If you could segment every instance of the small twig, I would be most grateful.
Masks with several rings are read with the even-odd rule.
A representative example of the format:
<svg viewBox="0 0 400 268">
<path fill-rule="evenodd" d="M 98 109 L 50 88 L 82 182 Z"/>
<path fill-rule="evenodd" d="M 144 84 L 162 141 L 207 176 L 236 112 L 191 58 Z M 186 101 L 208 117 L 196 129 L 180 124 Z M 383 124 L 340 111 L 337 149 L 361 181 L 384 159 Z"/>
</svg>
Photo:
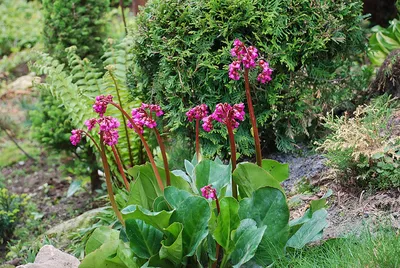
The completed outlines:
<svg viewBox="0 0 400 268">
<path fill-rule="evenodd" d="M 127 26 L 124 12 L 123 0 L 120 0 L 119 3 L 121 10 L 122 17 L 124 25 L 125 32 L 126 36 L 128 34 L 127 30 Z"/>
<path fill-rule="evenodd" d="M 24 153 L 27 157 L 35 162 L 36 162 L 36 159 L 35 159 L 26 152 L 18 143 L 12 136 L 12 135 L 8 133 L 8 131 L 1 126 L 0 127 L 4 132 L 5 132 L 8 137 L 17 147 L 20 151 Z"/>
</svg>

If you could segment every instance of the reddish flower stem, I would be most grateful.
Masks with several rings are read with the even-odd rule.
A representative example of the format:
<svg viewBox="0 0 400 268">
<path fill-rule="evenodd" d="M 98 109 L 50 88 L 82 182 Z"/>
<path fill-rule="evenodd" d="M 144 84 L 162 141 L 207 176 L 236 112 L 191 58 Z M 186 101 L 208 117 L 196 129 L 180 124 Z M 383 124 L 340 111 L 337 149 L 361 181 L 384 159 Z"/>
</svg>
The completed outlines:
<svg viewBox="0 0 400 268">
<path fill-rule="evenodd" d="M 213 264 L 212 268 L 216 268 L 218 263 L 220 249 L 220 245 L 216 242 L 216 260 Z M 220 207 L 218 197 L 216 196 L 215 202 L 216 200 L 217 213 L 219 216 L 220 212 Z"/>
<path fill-rule="evenodd" d="M 170 186 L 171 184 L 170 177 L 170 173 L 166 151 L 164 143 L 162 138 L 157 128 L 154 128 L 154 131 L 156 135 L 156 138 L 160 148 L 163 160 L 165 172 L 166 174 L 166 182 L 167 186 Z"/>
<path fill-rule="evenodd" d="M 124 227 L 125 223 L 119 210 L 118 209 L 114 196 L 113 189 L 112 191 L 112 186 L 110 170 L 106 155 L 105 154 L 105 150 L 102 138 L 100 138 L 100 145 L 101 149 L 100 152 L 104 169 L 108 195 L 113 209 L 118 219 Z"/>
<path fill-rule="evenodd" d="M 248 107 L 249 111 L 250 119 L 252 126 L 255 145 L 256 155 L 256 159 L 257 165 L 261 167 L 262 165 L 262 159 L 261 148 L 256 118 L 254 112 L 251 95 L 248 75 L 249 69 L 245 68 L 244 73 L 245 83 L 245 87 L 247 102 Z"/>
<path fill-rule="evenodd" d="M 232 125 L 229 123 L 226 124 L 227 127 L 230 145 L 231 154 L 232 172 L 233 173 L 236 168 L 236 148 L 233 131 Z M 232 194 L 235 199 L 239 199 L 238 198 L 237 186 L 232 177 Z"/>
<path fill-rule="evenodd" d="M 139 136 L 148 156 L 150 162 L 154 173 L 155 173 L 156 178 L 158 183 L 161 190 L 164 191 L 164 186 L 160 175 L 157 167 L 155 163 L 154 158 L 150 149 L 150 148 L 143 135 L 141 134 L 139 129 L 134 122 L 127 112 L 124 110 L 117 104 L 113 102 L 109 102 L 111 104 L 121 111 L 123 115 L 127 118 L 132 125 L 135 131 Z"/>
<path fill-rule="evenodd" d="M 111 146 L 113 154 L 115 159 L 120 173 L 123 179 L 126 188 L 129 192 L 130 188 L 129 183 L 126 177 L 121 161 L 119 156 L 115 148 L 115 146 Z"/>
<path fill-rule="evenodd" d="M 199 126 L 200 124 L 199 119 L 196 119 L 196 152 L 197 162 L 200 162 L 200 150 L 199 133 Z"/>
</svg>

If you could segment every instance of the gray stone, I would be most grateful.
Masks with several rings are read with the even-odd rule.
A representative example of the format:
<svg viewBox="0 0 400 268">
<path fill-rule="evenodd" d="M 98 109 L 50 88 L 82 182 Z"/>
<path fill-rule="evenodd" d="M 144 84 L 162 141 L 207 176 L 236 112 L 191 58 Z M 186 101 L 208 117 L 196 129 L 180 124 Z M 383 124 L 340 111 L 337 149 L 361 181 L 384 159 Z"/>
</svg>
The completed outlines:
<svg viewBox="0 0 400 268">
<path fill-rule="evenodd" d="M 25 265 L 18 266 L 17 268 L 78 268 L 80 264 L 79 260 L 73 256 L 72 256 L 57 249 L 50 245 L 46 245 L 41 248 L 35 259 L 34 263 L 30 263 Z"/>
</svg>

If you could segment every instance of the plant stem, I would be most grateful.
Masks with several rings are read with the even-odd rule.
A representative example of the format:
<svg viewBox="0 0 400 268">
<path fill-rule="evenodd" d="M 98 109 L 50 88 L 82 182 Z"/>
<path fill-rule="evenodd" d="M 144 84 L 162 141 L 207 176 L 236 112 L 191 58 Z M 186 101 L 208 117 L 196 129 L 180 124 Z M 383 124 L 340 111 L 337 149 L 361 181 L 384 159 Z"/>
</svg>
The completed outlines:
<svg viewBox="0 0 400 268">
<path fill-rule="evenodd" d="M 218 244 L 216 241 L 216 261 L 213 263 L 212 268 L 216 268 L 218 263 L 220 248 L 219 242 Z M 216 200 L 217 215 L 221 214 L 220 213 L 220 207 L 218 197 L 216 196 L 215 202 Z"/>
<path fill-rule="evenodd" d="M 261 148 L 256 118 L 254 112 L 251 95 L 248 75 L 249 69 L 246 68 L 244 72 L 245 83 L 245 87 L 247 102 L 248 107 L 249 111 L 250 119 L 252 126 L 255 145 L 256 155 L 256 159 L 257 165 L 261 167 L 262 165 L 262 159 Z"/>
<path fill-rule="evenodd" d="M 127 26 L 124 12 L 123 0 L 120 0 L 119 3 L 119 5 L 121 9 L 122 18 L 124 25 L 125 32 L 126 36 L 128 34 L 127 30 Z"/>
<path fill-rule="evenodd" d="M 121 111 L 123 115 L 127 118 L 132 125 L 136 133 L 138 134 L 145 149 L 154 172 L 158 183 L 161 190 L 164 191 L 164 186 L 160 175 L 157 167 L 155 163 L 154 158 L 150 149 L 144 137 L 140 132 L 140 131 L 132 119 L 127 113 L 126 111 L 122 109 L 119 105 L 113 102 L 109 102 L 111 104 Z"/>
<path fill-rule="evenodd" d="M 119 156 L 115 148 L 115 146 L 111 146 L 116 162 L 120 173 L 123 179 L 125 186 L 128 191 L 130 190 L 129 183 L 125 175 L 125 173 Z"/>
<path fill-rule="evenodd" d="M 160 148 L 163 160 L 164 167 L 166 175 L 166 182 L 167 186 L 170 186 L 171 184 L 170 177 L 170 173 L 166 151 L 164 143 L 162 138 L 157 128 L 154 128 L 154 131 L 156 135 L 156 138 Z"/>
<path fill-rule="evenodd" d="M 236 168 L 236 148 L 233 131 L 232 127 L 230 123 L 227 123 L 226 125 L 227 127 L 230 145 L 231 154 L 232 172 L 233 173 Z M 239 199 L 238 198 L 237 186 L 232 177 L 232 194 L 235 199 Z"/>
<path fill-rule="evenodd" d="M 196 154 L 198 164 L 200 161 L 200 157 L 201 157 L 200 153 L 200 149 L 199 134 L 199 119 L 196 119 Z"/>
<path fill-rule="evenodd" d="M 114 198 L 114 194 L 112 189 L 112 185 L 111 178 L 110 170 L 105 153 L 105 148 L 102 139 L 101 137 L 100 144 L 101 150 L 100 152 L 103 164 L 105 175 L 107 190 L 110 200 L 112 207 L 118 219 L 124 227 L 125 223 L 119 210 L 118 209 L 116 202 Z"/>
<path fill-rule="evenodd" d="M 224 268 L 225 267 L 229 257 L 229 255 L 225 254 L 224 255 L 221 262 L 220 268 Z"/>
</svg>

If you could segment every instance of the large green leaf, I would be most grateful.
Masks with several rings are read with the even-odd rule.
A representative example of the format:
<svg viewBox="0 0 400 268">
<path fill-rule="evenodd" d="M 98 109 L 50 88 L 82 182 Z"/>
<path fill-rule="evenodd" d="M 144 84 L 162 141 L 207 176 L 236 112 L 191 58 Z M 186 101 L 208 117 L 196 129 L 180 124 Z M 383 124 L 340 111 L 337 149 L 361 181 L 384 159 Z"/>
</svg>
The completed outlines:
<svg viewBox="0 0 400 268">
<path fill-rule="evenodd" d="M 274 177 L 265 170 L 255 164 L 245 162 L 238 165 L 236 169 L 233 173 L 233 178 L 236 183 L 239 187 L 240 195 L 243 199 L 243 197 L 251 196 L 253 192 L 262 187 L 269 186 L 280 190 L 284 192 L 278 181 L 274 179 Z"/>
<path fill-rule="evenodd" d="M 177 266 L 182 262 L 183 254 L 183 242 L 182 235 L 183 225 L 178 222 L 173 222 L 168 228 L 164 229 L 167 234 L 167 238 L 161 242 L 162 246 L 159 253 L 160 259 L 168 259 Z"/>
<path fill-rule="evenodd" d="M 134 257 L 133 253 L 128 244 L 121 241 L 120 241 L 116 254 L 111 256 L 107 259 L 108 262 L 112 262 L 116 264 L 123 265 L 124 265 L 129 268 L 138 268 L 141 266 L 136 263 L 137 259 L 138 258 Z"/>
<path fill-rule="evenodd" d="M 148 259 L 152 256 L 156 255 L 159 251 L 161 247 L 161 243 L 163 236 L 162 232 L 151 225 L 145 223 L 144 221 L 136 219 L 129 219 L 125 221 L 126 225 L 126 233 L 129 239 L 131 248 L 135 255 L 141 258 Z"/>
<path fill-rule="evenodd" d="M 171 186 L 166 188 L 165 187 L 164 194 L 165 199 L 171 207 L 175 209 L 179 207 L 181 203 L 187 199 L 189 197 L 193 195 L 190 192 L 176 188 L 176 187 Z"/>
<path fill-rule="evenodd" d="M 242 219 L 250 218 L 256 221 L 258 227 L 265 226 L 267 227 L 257 251 L 255 258 L 255 261 L 262 266 L 266 266 L 270 264 L 275 257 L 283 254 L 285 245 L 288 239 L 289 231 L 289 209 L 287 204 L 285 195 L 279 189 L 268 187 L 257 189 L 250 198 L 246 198 L 240 201 L 239 206 L 239 217 Z"/>
<path fill-rule="evenodd" d="M 94 268 L 92 267 L 101 268 L 126 268 L 125 264 L 119 264 L 108 260 L 110 256 L 116 255 L 119 245 L 123 242 L 119 240 L 119 232 L 108 227 L 100 227 L 95 230 L 88 240 L 85 250 L 87 255 L 80 265 L 79 268 Z"/>
<path fill-rule="evenodd" d="M 283 164 L 277 161 L 269 159 L 263 159 L 262 162 L 262 168 L 264 169 L 272 175 L 278 182 L 282 182 L 286 180 L 289 176 L 289 165 L 287 164 Z"/>
<path fill-rule="evenodd" d="M 213 234 L 214 238 L 221 247 L 228 250 L 231 242 L 231 235 L 232 231 L 238 228 L 240 221 L 238 213 L 239 209 L 239 204 L 237 200 L 231 197 L 225 197 L 220 200 L 220 212 L 217 219 L 217 226 Z"/>
<path fill-rule="evenodd" d="M 183 224 L 183 240 L 184 256 L 192 256 L 195 252 L 197 248 L 207 235 L 208 234 L 207 225 L 208 227 L 208 222 L 211 216 L 211 211 L 208 202 L 204 198 L 197 196 L 191 196 L 186 198 L 184 202 L 179 203 L 179 206 L 173 214 L 170 221 L 171 223 L 175 222 L 179 222 Z"/>
<path fill-rule="evenodd" d="M 127 204 L 130 205 L 139 205 L 147 209 L 152 210 L 154 201 L 158 196 L 162 196 L 162 192 L 159 186 L 151 165 L 148 163 L 144 165 L 136 166 L 128 170 L 128 173 L 133 176 L 136 180 L 132 186 Z M 176 176 L 171 173 L 170 177 L 171 179 L 171 185 L 184 190 L 190 191 L 190 186 L 185 180 L 180 177 Z M 166 184 L 165 170 L 161 168 L 158 168 L 161 178 L 165 187 Z"/>
<path fill-rule="evenodd" d="M 168 211 L 152 212 L 139 206 L 133 205 L 129 205 L 121 211 L 122 217 L 123 215 L 124 220 L 133 219 L 137 219 L 142 220 L 147 224 L 151 225 L 155 227 L 161 231 L 165 228 L 169 226 L 169 221 L 173 211 Z"/>
<path fill-rule="evenodd" d="M 87 242 L 85 247 L 85 251 L 86 255 L 87 255 L 101 247 L 106 241 L 113 240 L 118 240 L 119 238 L 119 232 L 116 230 L 114 230 L 109 227 L 105 226 L 101 226 L 95 230 L 89 238 Z"/>
<path fill-rule="evenodd" d="M 257 224 L 254 220 L 250 219 L 245 219 L 240 222 L 239 227 L 233 231 L 232 236 L 232 243 L 230 251 L 230 258 L 234 268 L 237 267 L 241 267 L 245 263 L 249 261 L 255 255 L 257 248 L 261 242 L 262 238 L 267 226 L 263 226 L 257 229 Z"/>
<path fill-rule="evenodd" d="M 229 184 L 231 180 L 231 165 L 222 165 L 210 160 L 204 160 L 195 166 L 195 170 L 196 182 L 196 186 L 199 192 L 201 188 L 207 185 L 212 185 L 216 190 L 219 197 L 221 196 L 222 188 Z"/>
<path fill-rule="evenodd" d="M 320 209 L 325 208 L 326 204 L 326 202 L 327 198 L 331 196 L 333 192 L 330 188 L 320 199 L 316 200 L 312 200 L 310 203 L 311 212 L 313 213 Z"/>
<path fill-rule="evenodd" d="M 312 242 L 320 238 L 323 230 L 328 224 L 326 219 L 327 215 L 327 211 L 324 209 L 320 209 L 312 214 L 312 218 L 303 224 L 298 230 L 287 242 L 286 246 L 298 249 L 304 247 L 307 243 Z"/>
</svg>

